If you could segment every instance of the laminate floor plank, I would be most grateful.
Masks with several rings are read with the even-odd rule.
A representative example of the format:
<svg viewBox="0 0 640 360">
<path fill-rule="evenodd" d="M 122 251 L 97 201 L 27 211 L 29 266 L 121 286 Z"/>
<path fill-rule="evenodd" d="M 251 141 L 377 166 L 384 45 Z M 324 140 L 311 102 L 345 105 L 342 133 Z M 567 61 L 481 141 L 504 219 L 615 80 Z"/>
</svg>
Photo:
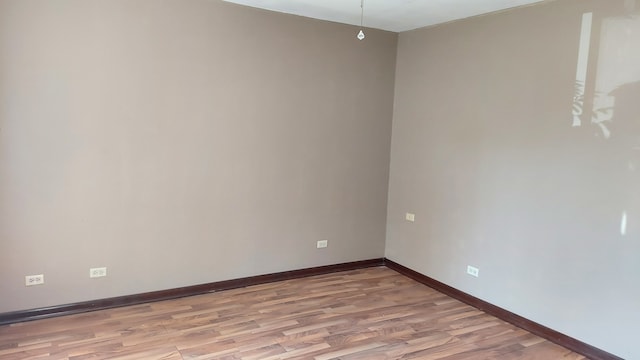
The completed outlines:
<svg viewBox="0 0 640 360">
<path fill-rule="evenodd" d="M 0 360 L 43 359 L 102 360 L 158 359 L 163 360 L 276 360 L 280 359 L 345 360 L 383 360 L 416 359 L 465 360 L 478 359 L 524 360 L 551 359 L 584 360 L 582 356 L 536 336 L 416 282 L 383 266 L 271 283 L 183 298 L 22 323 L 0 326 Z"/>
</svg>

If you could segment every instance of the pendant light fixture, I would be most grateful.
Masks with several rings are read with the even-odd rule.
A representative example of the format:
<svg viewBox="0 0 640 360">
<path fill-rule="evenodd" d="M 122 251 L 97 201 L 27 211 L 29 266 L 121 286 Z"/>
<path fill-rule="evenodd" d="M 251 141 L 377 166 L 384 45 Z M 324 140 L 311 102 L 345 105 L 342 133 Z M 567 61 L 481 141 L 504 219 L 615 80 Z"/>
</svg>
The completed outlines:
<svg viewBox="0 0 640 360">
<path fill-rule="evenodd" d="M 363 16 L 364 10 L 363 6 L 364 0 L 361 0 L 361 17 L 360 26 L 360 30 L 357 35 L 357 37 L 359 40 L 363 40 L 365 37 L 365 35 L 363 31 Z"/>
</svg>

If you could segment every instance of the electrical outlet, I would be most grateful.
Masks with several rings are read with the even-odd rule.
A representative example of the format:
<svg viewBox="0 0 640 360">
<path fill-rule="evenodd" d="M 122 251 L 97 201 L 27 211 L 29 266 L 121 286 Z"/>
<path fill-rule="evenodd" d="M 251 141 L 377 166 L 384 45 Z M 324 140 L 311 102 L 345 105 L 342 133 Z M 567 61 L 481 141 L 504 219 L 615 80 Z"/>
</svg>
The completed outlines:
<svg viewBox="0 0 640 360">
<path fill-rule="evenodd" d="M 475 277 L 479 277 L 479 269 L 475 267 L 468 265 L 467 268 L 467 274 L 468 274 Z"/>
<path fill-rule="evenodd" d="M 415 220 L 415 214 L 411 213 L 406 212 L 405 218 L 407 221 L 414 222 Z"/>
<path fill-rule="evenodd" d="M 89 272 L 90 279 L 91 278 L 103 277 L 107 276 L 107 268 L 105 267 L 101 267 L 99 268 L 91 268 Z"/>
<path fill-rule="evenodd" d="M 321 240 L 317 241 L 317 248 L 326 248 L 328 245 L 328 240 Z"/>
<path fill-rule="evenodd" d="M 38 275 L 29 275 L 25 276 L 25 285 L 28 286 L 39 285 L 44 284 L 44 277 L 43 273 Z"/>
</svg>

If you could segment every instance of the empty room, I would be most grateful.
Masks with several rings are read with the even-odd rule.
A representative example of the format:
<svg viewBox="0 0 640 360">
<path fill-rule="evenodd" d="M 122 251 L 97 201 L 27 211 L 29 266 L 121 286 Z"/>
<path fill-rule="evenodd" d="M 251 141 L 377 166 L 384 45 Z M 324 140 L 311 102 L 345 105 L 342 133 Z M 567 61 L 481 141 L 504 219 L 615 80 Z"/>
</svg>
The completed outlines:
<svg viewBox="0 0 640 360">
<path fill-rule="evenodd" d="M 640 58 L 640 0 L 269 0 L 0 0 L 0 359 L 447 359 L 640 359 Z"/>
</svg>

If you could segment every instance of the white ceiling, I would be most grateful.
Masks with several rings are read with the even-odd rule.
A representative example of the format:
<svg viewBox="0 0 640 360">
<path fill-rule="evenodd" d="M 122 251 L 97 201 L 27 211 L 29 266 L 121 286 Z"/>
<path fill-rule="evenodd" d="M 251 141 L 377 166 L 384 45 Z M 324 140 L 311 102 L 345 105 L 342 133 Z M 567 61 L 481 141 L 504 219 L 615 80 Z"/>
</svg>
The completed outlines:
<svg viewBox="0 0 640 360">
<path fill-rule="evenodd" d="M 545 0 L 364 0 L 364 26 L 396 32 L 400 32 L 442 23 L 454 20 L 539 2 Z M 230 2 L 270 10 L 324 20 L 355 25 L 360 25 L 360 0 L 223 0 Z"/>
</svg>

